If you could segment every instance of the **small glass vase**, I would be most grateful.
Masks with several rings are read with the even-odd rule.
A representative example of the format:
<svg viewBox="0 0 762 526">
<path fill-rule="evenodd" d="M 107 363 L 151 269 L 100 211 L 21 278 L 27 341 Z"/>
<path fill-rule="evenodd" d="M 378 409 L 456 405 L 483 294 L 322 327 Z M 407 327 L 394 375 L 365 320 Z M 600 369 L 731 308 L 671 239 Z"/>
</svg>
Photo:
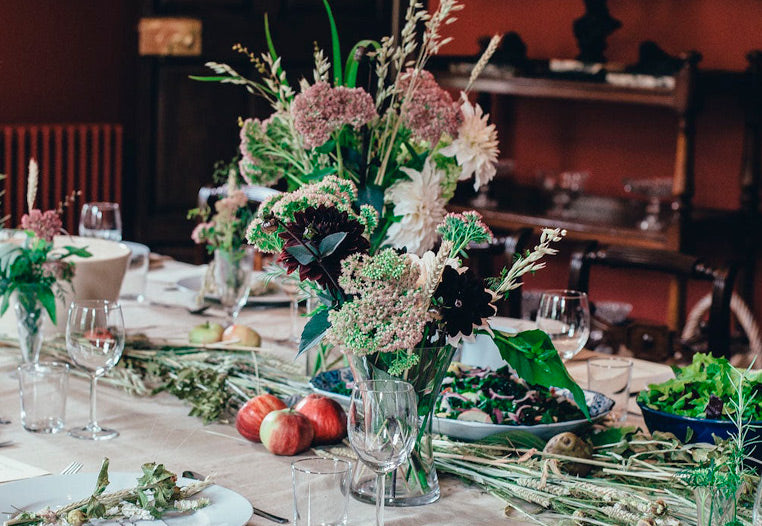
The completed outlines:
<svg viewBox="0 0 762 526">
<path fill-rule="evenodd" d="M 45 310 L 35 294 L 27 291 L 19 290 L 14 296 L 14 310 L 16 315 L 19 341 L 23 364 L 37 364 L 43 340 L 42 325 Z"/>
<path fill-rule="evenodd" d="M 236 250 L 215 249 L 214 253 L 213 270 L 212 274 L 215 292 L 228 315 L 228 323 L 234 323 L 242 307 L 246 304 L 249 294 L 253 264 L 253 252 L 244 247 Z"/>
<path fill-rule="evenodd" d="M 417 348 L 413 351 L 420 356 L 419 362 L 400 376 L 389 375 L 388 370 L 389 353 L 378 353 L 366 356 L 348 355 L 355 381 L 396 378 L 404 380 L 412 384 L 418 398 L 419 430 L 414 448 L 407 461 L 385 476 L 385 505 L 397 507 L 423 505 L 432 503 L 439 499 L 440 493 L 437 474 L 435 470 L 431 435 L 433 414 L 444 376 L 456 349 L 449 345 L 439 347 Z M 350 492 L 358 500 L 369 503 L 375 503 L 376 473 L 362 463 L 358 461 L 354 466 Z"/>
</svg>

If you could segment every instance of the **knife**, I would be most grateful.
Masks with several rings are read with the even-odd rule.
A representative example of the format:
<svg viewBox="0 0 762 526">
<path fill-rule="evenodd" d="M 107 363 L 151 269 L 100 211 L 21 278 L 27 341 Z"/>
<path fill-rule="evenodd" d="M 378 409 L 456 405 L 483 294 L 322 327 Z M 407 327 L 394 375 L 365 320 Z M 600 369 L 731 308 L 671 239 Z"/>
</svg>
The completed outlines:
<svg viewBox="0 0 762 526">
<path fill-rule="evenodd" d="M 290 522 L 287 518 L 280 517 L 265 511 L 257 508 L 252 505 L 253 514 L 264 518 L 276 523 L 281 524 L 286 524 Z M 202 481 L 207 478 L 202 475 L 193 471 L 187 470 L 182 473 L 182 477 L 190 479 Z"/>
</svg>

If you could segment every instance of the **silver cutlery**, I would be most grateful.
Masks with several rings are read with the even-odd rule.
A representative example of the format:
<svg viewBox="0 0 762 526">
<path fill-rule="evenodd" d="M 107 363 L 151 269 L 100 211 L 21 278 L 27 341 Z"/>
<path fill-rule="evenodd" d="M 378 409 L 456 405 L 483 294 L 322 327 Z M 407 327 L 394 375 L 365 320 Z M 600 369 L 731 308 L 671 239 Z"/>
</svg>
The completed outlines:
<svg viewBox="0 0 762 526">
<path fill-rule="evenodd" d="M 0 442 L 0 448 L 10 446 L 14 444 L 14 441 L 10 440 L 8 440 L 6 441 Z"/>
<path fill-rule="evenodd" d="M 193 308 L 187 307 L 183 305 L 170 304 L 152 301 L 151 300 L 150 305 L 163 308 L 174 309 L 181 309 L 185 310 L 192 315 L 204 315 L 205 311 L 214 305 L 208 303 L 204 304 L 199 307 Z"/>
<path fill-rule="evenodd" d="M 84 466 L 81 462 L 73 461 L 63 469 L 60 474 L 64 475 L 75 474 L 82 470 Z"/>
<path fill-rule="evenodd" d="M 290 522 L 288 519 L 275 515 L 255 507 L 252 504 L 252 510 L 255 515 L 262 517 L 271 521 L 280 524 L 286 524 Z M 182 477 L 201 481 L 207 479 L 202 475 L 193 471 L 187 470 L 182 473 Z"/>
</svg>

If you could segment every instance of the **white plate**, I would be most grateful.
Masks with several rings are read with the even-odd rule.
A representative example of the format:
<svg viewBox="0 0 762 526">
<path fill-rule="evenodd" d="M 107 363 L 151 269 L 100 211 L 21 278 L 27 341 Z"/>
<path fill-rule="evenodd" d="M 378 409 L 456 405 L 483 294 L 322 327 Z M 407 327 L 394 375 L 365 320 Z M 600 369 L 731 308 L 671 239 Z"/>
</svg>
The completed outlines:
<svg viewBox="0 0 762 526">
<path fill-rule="evenodd" d="M 261 306 L 265 305 L 288 304 L 290 301 L 290 297 L 279 289 L 276 291 L 258 296 L 249 295 L 247 303 L 249 305 Z M 197 275 L 178 280 L 176 284 L 178 288 L 184 290 L 196 293 L 200 290 L 204 275 Z M 219 298 L 215 295 L 206 295 L 207 299 L 218 302 Z"/>
<path fill-rule="evenodd" d="M 80 473 L 71 475 L 56 475 L 37 477 L 0 485 L 0 512 L 19 509 L 35 512 L 49 506 L 54 509 L 88 497 L 92 494 L 97 478 L 97 473 Z M 208 498 L 210 502 L 209 506 L 189 514 L 171 517 L 158 521 L 140 521 L 133 523 L 122 521 L 99 522 L 100 526 L 126 526 L 132 524 L 143 526 L 244 526 L 252 516 L 252 508 L 247 499 L 231 490 L 214 485 L 203 490 L 198 496 Z M 105 491 L 109 492 L 134 487 L 139 474 L 125 473 L 109 473 L 110 484 Z M 184 486 L 194 481 L 180 478 L 179 485 Z M 2 515 L 1 520 L 7 520 L 7 515 Z"/>
</svg>

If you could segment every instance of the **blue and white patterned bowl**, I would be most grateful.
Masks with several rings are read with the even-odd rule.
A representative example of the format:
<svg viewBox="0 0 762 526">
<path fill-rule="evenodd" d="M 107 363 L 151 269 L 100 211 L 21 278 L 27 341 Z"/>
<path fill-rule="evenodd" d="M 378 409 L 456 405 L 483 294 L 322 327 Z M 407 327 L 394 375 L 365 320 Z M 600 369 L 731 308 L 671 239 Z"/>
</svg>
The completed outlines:
<svg viewBox="0 0 762 526">
<path fill-rule="evenodd" d="M 432 424 L 432 429 L 434 433 L 442 434 L 459 440 L 474 441 L 483 439 L 494 434 L 517 430 L 528 432 L 544 440 L 564 432 L 579 432 L 604 419 L 614 406 L 615 401 L 598 392 L 585 390 L 585 396 L 592 420 L 581 419 L 549 424 L 525 425 L 514 425 L 473 422 L 444 418 L 434 417 Z M 353 380 L 349 367 L 320 373 L 311 380 L 310 384 L 314 391 L 337 401 L 345 407 L 349 406 L 350 399 L 348 395 L 333 393 L 336 386 Z M 571 394 L 566 390 L 560 391 L 571 398 Z"/>
</svg>

